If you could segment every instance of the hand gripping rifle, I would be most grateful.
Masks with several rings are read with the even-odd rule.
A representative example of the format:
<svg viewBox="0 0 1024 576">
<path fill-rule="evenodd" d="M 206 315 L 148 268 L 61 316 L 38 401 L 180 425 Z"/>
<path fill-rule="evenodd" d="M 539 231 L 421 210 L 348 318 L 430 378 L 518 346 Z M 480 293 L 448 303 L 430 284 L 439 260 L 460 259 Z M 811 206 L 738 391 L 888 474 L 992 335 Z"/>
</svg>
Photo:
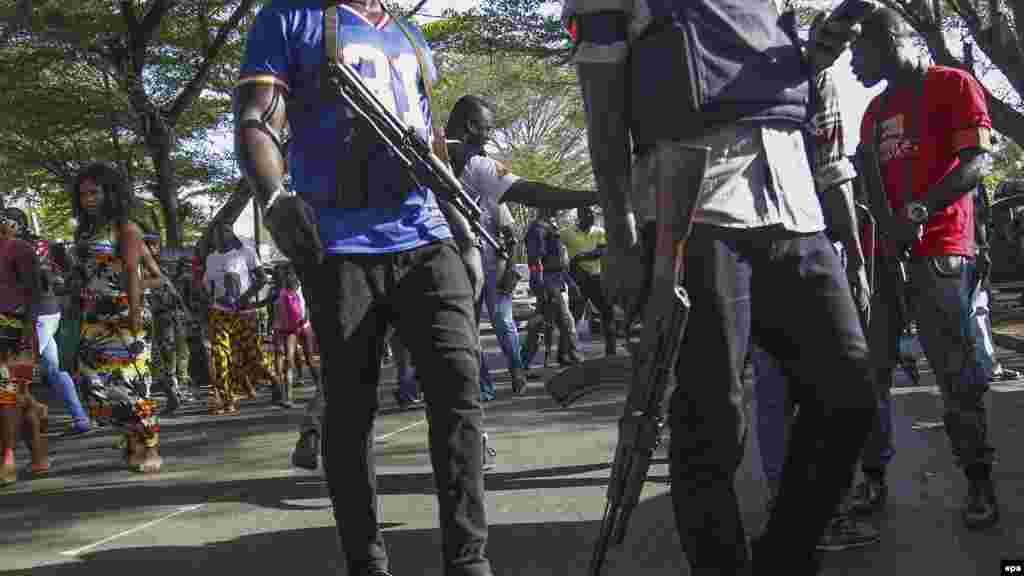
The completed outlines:
<svg viewBox="0 0 1024 576">
<path fill-rule="evenodd" d="M 407 126 L 379 100 L 350 66 L 342 62 L 328 62 L 327 80 L 353 112 L 374 133 L 387 144 L 417 185 L 425 185 L 440 196 L 439 202 L 450 206 L 467 221 L 473 232 L 491 246 L 499 257 L 508 259 L 509 255 L 481 224 L 482 210 L 464 188 L 449 166 L 434 154 L 430 145 L 412 128 Z M 453 227 L 458 225 L 450 221 Z"/>
<path fill-rule="evenodd" d="M 648 255 L 652 254 L 649 276 L 649 295 L 641 310 L 629 312 L 626 326 L 631 325 L 633 318 L 642 314 L 644 321 L 639 344 L 633 355 L 633 381 L 627 397 L 624 413 L 619 422 L 619 436 L 607 493 L 607 503 L 589 571 L 590 576 L 599 576 L 609 547 L 622 544 L 632 512 L 639 502 L 641 490 L 659 439 L 663 416 L 663 401 L 685 332 L 691 304 L 683 284 L 685 242 L 689 234 L 693 210 L 704 177 L 709 149 L 666 142 L 657 145 L 656 197 L 655 202 L 657 218 L 654 229 L 654 238 L 645 237 L 643 241 L 653 240 L 653 248 L 648 247 Z"/>
</svg>

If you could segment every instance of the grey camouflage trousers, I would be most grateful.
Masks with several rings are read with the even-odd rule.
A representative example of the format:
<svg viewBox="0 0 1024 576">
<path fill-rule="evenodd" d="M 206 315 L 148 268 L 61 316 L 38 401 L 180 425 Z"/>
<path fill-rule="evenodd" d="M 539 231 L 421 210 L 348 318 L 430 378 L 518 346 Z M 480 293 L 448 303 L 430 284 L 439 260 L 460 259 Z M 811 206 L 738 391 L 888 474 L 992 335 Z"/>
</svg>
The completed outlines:
<svg viewBox="0 0 1024 576">
<path fill-rule="evenodd" d="M 180 385 L 187 386 L 190 381 L 189 363 L 190 355 L 186 332 L 186 320 L 180 311 L 161 310 L 154 312 L 152 351 L 151 363 L 155 381 L 160 385 L 174 388 Z"/>
</svg>

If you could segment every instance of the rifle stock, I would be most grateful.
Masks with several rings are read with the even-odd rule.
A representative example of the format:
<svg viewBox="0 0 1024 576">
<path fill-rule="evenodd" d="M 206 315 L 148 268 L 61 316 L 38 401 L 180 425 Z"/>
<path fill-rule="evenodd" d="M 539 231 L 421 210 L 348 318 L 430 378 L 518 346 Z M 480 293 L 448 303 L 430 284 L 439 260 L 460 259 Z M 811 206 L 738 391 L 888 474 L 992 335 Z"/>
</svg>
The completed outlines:
<svg viewBox="0 0 1024 576">
<path fill-rule="evenodd" d="M 654 242 L 649 296 L 643 307 L 644 324 L 639 345 L 633 358 L 633 381 L 627 397 L 624 413 L 619 422 L 619 437 L 607 493 L 606 508 L 589 570 L 590 576 L 600 576 L 609 547 L 622 544 L 633 511 L 637 505 L 660 434 L 663 417 L 662 405 L 684 336 L 691 305 L 683 283 L 685 243 L 690 231 L 693 211 L 706 170 L 709 149 L 672 143 L 659 143 L 655 203 L 657 217 Z"/>
</svg>

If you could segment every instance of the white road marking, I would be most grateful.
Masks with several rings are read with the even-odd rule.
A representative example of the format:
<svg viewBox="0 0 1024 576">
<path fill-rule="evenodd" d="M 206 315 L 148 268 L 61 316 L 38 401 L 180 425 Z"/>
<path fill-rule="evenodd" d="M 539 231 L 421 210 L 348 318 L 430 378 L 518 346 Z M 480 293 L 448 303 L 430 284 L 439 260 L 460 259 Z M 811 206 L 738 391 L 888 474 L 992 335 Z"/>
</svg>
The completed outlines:
<svg viewBox="0 0 1024 576">
<path fill-rule="evenodd" d="M 891 395 L 904 395 L 916 393 L 929 393 L 935 395 L 940 395 L 939 386 L 931 385 L 933 386 L 922 386 L 896 387 L 891 389 Z M 1024 381 L 1016 381 L 1018 382 L 995 384 L 989 385 L 990 390 L 996 392 L 1013 392 L 1024 391 Z"/>
<path fill-rule="evenodd" d="M 63 556 L 75 556 L 125 536 L 141 531 L 165 521 L 176 516 L 202 508 L 207 503 L 186 506 L 153 520 L 132 528 L 113 535 L 93 543 L 76 549 L 66 551 L 59 553 Z"/>
<path fill-rule="evenodd" d="M 411 429 L 426 423 L 426 419 L 425 418 L 405 426 L 388 433 L 375 437 L 374 440 L 376 442 L 380 442 L 400 433 Z"/>
<path fill-rule="evenodd" d="M 186 506 L 145 523 L 118 533 L 83 547 L 60 552 L 61 556 L 76 556 L 123 537 L 150 528 L 167 520 L 185 513 L 198 510 L 217 499 L 213 499 L 208 502 Z M 374 441 L 379 442 L 422 425 L 427 422 L 426 417 L 392 431 L 375 437 Z M 321 484 L 325 481 L 321 479 L 311 482 L 298 481 L 297 485 Z M 287 476 L 297 475 L 294 469 L 278 471 Z M 516 400 L 526 400 L 521 398 Z"/>
</svg>

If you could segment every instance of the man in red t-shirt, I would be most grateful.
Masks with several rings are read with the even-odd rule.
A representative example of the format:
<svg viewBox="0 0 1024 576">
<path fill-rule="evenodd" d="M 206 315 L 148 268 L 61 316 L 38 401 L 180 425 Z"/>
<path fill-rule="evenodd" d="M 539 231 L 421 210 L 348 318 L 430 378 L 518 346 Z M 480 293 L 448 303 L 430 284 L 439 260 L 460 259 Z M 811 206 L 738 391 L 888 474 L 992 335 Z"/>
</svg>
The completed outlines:
<svg viewBox="0 0 1024 576">
<path fill-rule="evenodd" d="M 905 320 L 916 320 L 924 351 L 933 369 L 945 403 L 944 424 L 957 461 L 968 477 L 968 500 L 963 515 L 968 528 L 983 528 L 998 522 L 998 509 L 990 473 L 993 449 L 987 442 L 983 396 L 988 384 L 975 358 L 973 337 L 968 321 L 975 281 L 974 192 L 980 182 L 985 154 L 989 151 L 991 126 L 984 89 L 969 73 L 954 68 L 922 64 L 911 41 L 912 30 L 895 12 L 881 8 L 862 24 L 861 33 L 852 45 L 854 74 L 868 88 L 886 79 L 888 88 L 871 102 L 862 121 L 861 136 L 871 205 L 882 235 L 876 253 L 882 256 L 876 269 L 875 294 L 868 337 L 874 363 L 879 406 L 878 420 L 861 457 L 866 481 L 856 488 L 852 505 L 855 512 L 871 513 L 884 507 L 886 497 L 885 468 L 893 454 L 889 387 L 898 358 L 898 338 Z M 907 294 L 905 319 L 900 311 L 900 297 Z"/>
</svg>

